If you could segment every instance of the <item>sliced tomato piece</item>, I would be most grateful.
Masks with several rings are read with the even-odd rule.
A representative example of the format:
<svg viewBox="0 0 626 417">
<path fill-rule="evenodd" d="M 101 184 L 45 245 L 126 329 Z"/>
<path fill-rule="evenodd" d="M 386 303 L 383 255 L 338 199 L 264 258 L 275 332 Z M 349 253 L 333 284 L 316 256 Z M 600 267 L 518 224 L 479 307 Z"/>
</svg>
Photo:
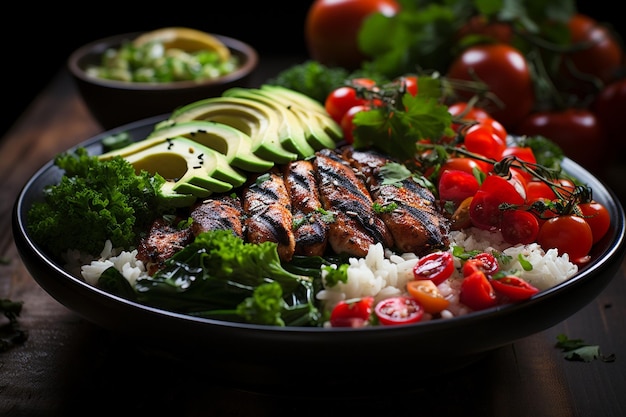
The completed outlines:
<svg viewBox="0 0 626 417">
<path fill-rule="evenodd" d="M 482 271 L 475 271 L 464 278 L 461 284 L 460 299 L 461 302 L 473 310 L 481 310 L 497 305 L 497 299 L 496 294 L 487 276 Z"/>
<path fill-rule="evenodd" d="M 374 311 L 381 325 L 397 325 L 414 323 L 419 322 L 422 318 L 424 313 L 424 309 L 420 303 L 414 298 L 407 296 L 398 296 L 385 299 L 379 302 L 376 306 Z"/>
<path fill-rule="evenodd" d="M 374 298 L 370 296 L 366 297 L 341 301 L 331 310 L 330 323 L 332 327 L 363 327 L 368 323 L 372 314 L 374 305 Z"/>
<path fill-rule="evenodd" d="M 525 201 L 525 195 L 520 194 L 517 181 L 507 179 L 498 175 L 488 175 L 474 196 L 471 203 L 469 212 L 472 223 L 477 227 L 487 230 L 499 229 L 501 225 L 502 212 L 501 205 L 506 204 L 514 206 L 522 205 Z"/>
<path fill-rule="evenodd" d="M 455 208 L 464 200 L 469 197 L 471 197 L 479 190 L 479 183 L 477 179 L 474 175 L 464 171 L 456 170 L 445 170 L 440 175 L 438 187 L 439 197 L 441 201 L 453 201 Z"/>
<path fill-rule="evenodd" d="M 495 278 L 490 281 L 493 288 L 497 294 L 502 296 L 511 301 L 521 301 L 529 298 L 540 290 L 521 278 L 513 275 L 507 275 L 503 277 Z"/>
<path fill-rule="evenodd" d="M 449 300 L 444 297 L 432 280 L 425 279 L 427 280 L 419 280 L 409 281 L 407 284 L 407 290 L 409 294 L 419 302 L 427 313 L 434 314 L 439 313 L 448 307 L 450 303 Z"/>
<path fill-rule="evenodd" d="M 466 277 L 477 271 L 481 272 L 489 276 L 494 274 L 498 272 L 500 267 L 498 262 L 494 255 L 490 253 L 484 252 L 475 255 L 464 263 L 462 269 L 463 276 Z"/>
<path fill-rule="evenodd" d="M 416 280 L 431 280 L 436 285 L 440 284 L 452 275 L 454 271 L 454 265 L 453 256 L 448 251 L 440 251 L 431 253 L 420 258 L 413 269 L 413 275 Z"/>
</svg>

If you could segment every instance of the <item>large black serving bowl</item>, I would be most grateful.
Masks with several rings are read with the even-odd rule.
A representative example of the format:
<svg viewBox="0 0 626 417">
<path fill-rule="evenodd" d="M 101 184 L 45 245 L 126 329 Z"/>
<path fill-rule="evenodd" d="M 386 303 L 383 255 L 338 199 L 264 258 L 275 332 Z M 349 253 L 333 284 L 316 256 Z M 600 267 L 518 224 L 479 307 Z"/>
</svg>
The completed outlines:
<svg viewBox="0 0 626 417">
<path fill-rule="evenodd" d="M 606 237 L 593 247 L 592 260 L 576 276 L 521 303 L 502 306 L 446 320 L 436 320 L 412 325 L 355 329 L 335 328 L 274 327 L 233 323 L 192 317 L 144 306 L 109 294 L 67 273 L 34 243 L 27 230 L 27 213 L 33 202 L 41 199 L 44 186 L 58 182 L 62 174 L 51 161 L 41 168 L 25 185 L 14 205 L 13 229 L 16 245 L 28 270 L 41 287 L 58 301 L 84 318 L 113 332 L 117 332 L 151 348 L 180 357 L 182 361 L 218 380 L 261 389 L 302 389 L 293 381 L 321 382 L 328 386 L 347 387 L 350 381 L 384 379 L 394 383 L 417 384 L 426 376 L 451 372 L 471 364 L 493 350 L 556 325 L 591 302 L 609 283 L 620 266 L 625 252 L 625 216 L 622 206 L 611 191 L 584 169 L 570 160 L 565 160 L 563 166 L 569 172 L 592 187 L 594 198 L 608 207 L 612 222 Z M 105 137 L 125 130 L 137 140 L 144 138 L 162 117 L 155 117 L 127 125 L 101 134 L 81 144 L 93 154 L 102 153 L 101 140 Z"/>
</svg>

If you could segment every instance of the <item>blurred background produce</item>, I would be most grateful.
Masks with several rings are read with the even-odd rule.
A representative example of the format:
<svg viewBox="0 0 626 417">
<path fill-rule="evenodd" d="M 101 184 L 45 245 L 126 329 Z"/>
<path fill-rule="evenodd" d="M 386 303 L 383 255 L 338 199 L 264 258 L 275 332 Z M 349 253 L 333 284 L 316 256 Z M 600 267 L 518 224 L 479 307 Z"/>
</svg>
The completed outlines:
<svg viewBox="0 0 626 417">
<path fill-rule="evenodd" d="M 9 80 L 14 87 L 9 90 L 1 127 L 3 131 L 10 127 L 32 99 L 63 66 L 70 52 L 80 45 L 91 40 L 117 33 L 147 30 L 167 26 L 187 26 L 242 39 L 257 48 L 263 62 L 263 56 L 276 55 L 301 55 L 303 60 L 310 57 L 306 42 L 306 18 L 313 1 L 292 2 L 288 9 L 277 8 L 262 2 L 256 2 L 242 6 L 233 2 L 203 3 L 164 11 L 142 7 L 109 5 L 98 9 L 87 9 L 78 13 L 59 14 L 54 5 L 38 8 L 36 12 L 27 9 L 25 4 L 14 5 L 18 10 L 12 15 L 21 16 L 29 23 L 20 33 L 4 24 L 2 29 L 5 41 L 5 63 L 2 67 L 4 79 Z M 566 88 L 577 87 L 558 105 L 566 108 L 565 113 L 551 103 L 542 109 L 535 106 L 532 111 L 544 111 L 549 113 L 531 117 L 523 123 L 512 123 L 506 127 L 513 131 L 547 129 L 542 124 L 545 120 L 554 121 L 557 131 L 571 130 L 573 143 L 570 149 L 582 149 L 584 157 L 596 158 L 589 167 L 598 170 L 597 165 L 604 167 L 609 155 L 619 155 L 623 147 L 620 118 L 624 108 L 625 82 L 621 80 L 601 93 L 594 83 L 575 83 L 558 87 Z M 606 1 L 579 0 L 574 3 L 577 11 L 607 26 L 595 27 L 592 34 L 606 36 L 605 28 L 623 36 L 624 25 L 619 21 L 621 14 L 615 10 L 615 5 Z M 594 57 L 582 60 L 587 69 L 600 71 L 599 78 L 607 83 L 618 55 L 613 46 L 609 46 Z M 598 110 L 591 121 L 601 119 L 605 128 L 599 139 L 594 131 L 584 133 L 590 135 L 574 139 L 574 134 L 583 133 L 572 121 L 589 121 L 586 112 Z M 572 2 L 558 0 L 551 2 L 533 1 L 526 4 L 536 4 L 532 18 L 550 12 L 552 16 L 566 13 L 565 6 Z M 438 63 L 434 58 L 444 56 L 449 66 L 452 52 L 459 50 L 451 47 L 453 39 L 448 39 L 442 44 L 425 41 L 421 44 L 449 53 L 432 55 L 433 61 L 424 60 L 422 65 L 424 69 L 435 69 Z M 579 98 L 591 91 L 594 99 L 582 109 L 571 110 L 585 100 Z M 379 0 L 355 0 L 364 8 Z M 389 37 L 377 35 L 374 39 L 384 43 Z M 467 20 L 465 30 L 477 30 Z M 424 2 L 404 1 L 409 3 L 423 7 Z M 384 46 L 370 40 L 374 49 Z M 579 100 L 574 107 L 569 100 Z M 564 75 L 558 82 L 569 80 Z M 483 6 L 493 4 L 483 0 Z M 504 36 L 512 36 L 505 29 Z M 478 22 L 479 30 L 485 28 Z M 584 27 L 584 21 L 577 26 Z"/>
</svg>

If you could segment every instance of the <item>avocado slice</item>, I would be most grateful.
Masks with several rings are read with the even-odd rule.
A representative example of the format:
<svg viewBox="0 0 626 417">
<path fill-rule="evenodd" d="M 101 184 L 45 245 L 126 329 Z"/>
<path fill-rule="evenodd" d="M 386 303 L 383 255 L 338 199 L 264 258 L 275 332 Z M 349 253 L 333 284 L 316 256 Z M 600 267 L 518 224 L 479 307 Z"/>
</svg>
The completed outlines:
<svg viewBox="0 0 626 417">
<path fill-rule="evenodd" d="M 176 137 L 159 142 L 152 146 L 124 156 L 135 168 L 137 172 L 144 170 L 153 174 L 158 173 L 167 180 L 172 180 L 176 183 L 171 186 L 172 190 L 181 194 L 190 194 L 198 198 L 205 198 L 216 192 L 226 192 L 243 185 L 247 178 L 238 171 L 229 165 L 224 155 L 214 150 L 187 138 L 181 137 Z"/>
<path fill-rule="evenodd" d="M 285 148 L 298 154 L 300 158 L 306 158 L 311 156 L 315 153 L 315 149 L 308 143 L 302 124 L 298 117 L 286 106 L 270 97 L 260 94 L 254 89 L 234 87 L 223 92 L 223 97 L 237 97 L 257 101 L 269 107 L 275 111 L 280 119 L 280 125 L 279 136 L 281 143 Z"/>
<path fill-rule="evenodd" d="M 339 125 L 324 112 L 324 113 L 312 108 L 305 108 L 300 104 L 307 104 L 307 102 L 301 102 L 292 100 L 287 94 L 274 93 L 268 89 L 253 89 L 255 93 L 279 103 L 295 115 L 303 127 L 306 139 L 310 146 L 317 150 L 325 148 L 334 148 L 342 137 L 342 133 Z M 332 126 L 332 130 L 327 128 Z"/>
<path fill-rule="evenodd" d="M 273 167 L 275 163 L 259 157 L 252 152 L 252 140 L 248 134 L 229 125 L 212 121 L 200 120 L 194 120 L 185 122 L 180 122 L 158 128 L 148 135 L 147 140 L 164 139 L 175 137 L 185 137 L 224 154 L 228 163 L 236 168 L 251 172 L 264 172 Z"/>
<path fill-rule="evenodd" d="M 279 134 L 281 121 L 276 111 L 264 104 L 256 101 L 234 97 L 223 97 L 219 96 L 197 101 L 181 107 L 175 110 L 166 123 L 162 122 L 157 128 L 169 124 L 194 120 L 207 120 L 227 124 L 248 134 L 252 140 L 252 149 L 253 153 L 263 159 L 282 164 L 298 159 L 298 154 L 285 148 L 280 141 Z"/>
<path fill-rule="evenodd" d="M 295 90 L 280 86 L 267 84 L 263 84 L 259 89 L 270 94 L 274 97 L 290 101 L 295 109 L 303 112 L 316 121 L 318 125 L 322 126 L 323 130 L 334 142 L 340 142 L 343 138 L 343 133 L 340 125 L 329 116 L 323 104 L 308 96 Z M 333 145 L 327 147 L 335 146 Z"/>
</svg>

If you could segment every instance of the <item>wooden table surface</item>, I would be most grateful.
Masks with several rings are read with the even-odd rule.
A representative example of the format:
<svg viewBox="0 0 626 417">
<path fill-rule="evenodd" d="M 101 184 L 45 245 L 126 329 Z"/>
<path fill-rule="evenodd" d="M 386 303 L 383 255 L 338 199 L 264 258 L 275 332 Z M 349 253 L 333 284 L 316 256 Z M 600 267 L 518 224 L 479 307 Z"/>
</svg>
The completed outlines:
<svg viewBox="0 0 626 417">
<path fill-rule="evenodd" d="M 587 306 L 558 325 L 489 353 L 483 360 L 444 377 L 423 381 L 415 374 L 416 381 L 431 388 L 418 389 L 399 387 L 397 394 L 376 395 L 376 386 L 394 381 L 354 381 L 363 386 L 364 394 L 344 397 L 327 393 L 323 387 L 308 387 L 300 396 L 260 393 L 222 386 L 207 375 L 197 375 L 192 368 L 166 357 L 155 357 L 123 337 L 84 320 L 44 292 L 30 276 L 18 255 L 11 233 L 12 206 L 21 188 L 36 170 L 60 152 L 103 131 L 86 110 L 67 74 L 62 71 L 36 99 L 0 142 L 0 258 L 0 298 L 24 302 L 18 323 L 29 335 L 24 343 L 0 353 L 0 416 L 31 416 L 112 415 L 119 411 L 141 415 L 210 416 L 299 416 L 392 415 L 535 416 L 625 416 L 626 410 L 626 262 L 602 293 Z M 602 353 L 616 355 L 615 362 L 577 362 L 565 360 L 555 343 L 560 333 L 599 346 Z M 256 81 L 260 82 L 275 73 L 277 69 L 294 61 L 268 58 L 263 60 Z M 317 397 L 305 396 L 305 392 L 319 392 Z"/>
</svg>

